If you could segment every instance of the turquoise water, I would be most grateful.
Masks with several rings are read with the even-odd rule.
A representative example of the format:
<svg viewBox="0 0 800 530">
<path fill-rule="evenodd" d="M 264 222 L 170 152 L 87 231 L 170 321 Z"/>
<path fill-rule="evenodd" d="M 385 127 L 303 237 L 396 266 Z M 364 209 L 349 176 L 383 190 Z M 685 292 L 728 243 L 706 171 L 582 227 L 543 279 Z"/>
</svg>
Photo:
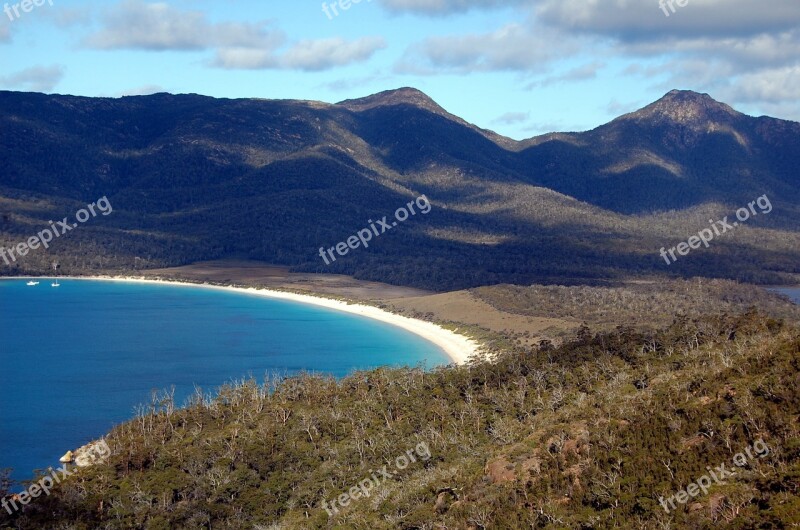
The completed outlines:
<svg viewBox="0 0 800 530">
<path fill-rule="evenodd" d="M 52 288 L 46 278 L 38 286 L 28 287 L 25 280 L 0 280 L 0 468 L 12 467 L 15 480 L 30 478 L 33 469 L 56 466 L 59 456 L 108 432 L 111 427 L 133 417 L 135 405 L 149 402 L 151 389 L 163 390 L 175 385 L 178 405 L 199 386 L 208 392 L 229 381 L 251 375 L 261 381 L 265 373 L 293 374 L 301 370 L 324 372 L 340 377 L 356 369 L 387 365 L 422 365 L 428 368 L 450 362 L 442 350 L 424 339 L 388 324 L 319 307 L 218 290 L 194 287 L 62 279 L 60 288 Z"/>
</svg>

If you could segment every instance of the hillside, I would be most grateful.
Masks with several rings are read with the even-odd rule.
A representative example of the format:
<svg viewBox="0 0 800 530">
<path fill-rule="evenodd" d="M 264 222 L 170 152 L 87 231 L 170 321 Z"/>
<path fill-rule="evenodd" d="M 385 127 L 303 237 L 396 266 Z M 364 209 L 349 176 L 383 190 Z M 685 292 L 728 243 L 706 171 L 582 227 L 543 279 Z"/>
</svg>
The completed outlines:
<svg viewBox="0 0 800 530">
<path fill-rule="evenodd" d="M 795 326 L 750 313 L 738 316 L 680 320 L 658 332 L 642 333 L 626 327 L 599 334 L 583 328 L 575 341 L 560 346 L 509 350 L 495 360 L 425 372 L 415 369 L 385 369 L 356 373 L 340 381 L 313 375 L 231 383 L 214 396 L 199 391 L 186 409 L 176 409 L 168 393 L 154 395 L 151 405 L 109 434 L 110 458 L 104 463 L 81 471 L 11 519 L 0 510 L 1 528 L 253 528 L 286 529 L 581 528 L 789 528 L 799 524 L 800 435 L 796 418 L 800 412 L 800 334 Z M 728 470 L 712 481 L 708 470 Z"/>
<path fill-rule="evenodd" d="M 641 213 L 686 208 L 710 202 L 743 204 L 764 193 L 796 203 L 800 197 L 800 180 L 795 163 L 800 157 L 800 123 L 746 116 L 704 94 L 673 90 L 658 101 L 586 133 L 570 134 L 568 139 L 532 140 L 533 146 L 526 149 L 525 156 L 535 168 L 536 182 L 589 203 L 623 213 Z M 797 223 L 793 214 L 790 222 Z"/>
<path fill-rule="evenodd" d="M 115 207 L 113 215 L 93 220 L 54 242 L 49 252 L 34 252 L 7 267 L 0 262 L 0 274 L 43 273 L 57 259 L 64 273 L 110 272 L 174 266 L 209 259 L 252 259 L 292 267 L 295 271 L 349 274 L 359 278 L 437 290 L 459 289 L 499 283 L 586 284 L 652 274 L 679 277 L 706 276 L 772 284 L 797 283 L 800 216 L 796 167 L 800 166 L 800 123 L 749 117 L 698 93 L 673 91 L 654 104 L 586 133 L 550 134 L 519 143 L 464 122 L 415 89 L 400 89 L 337 104 L 295 100 L 219 99 L 195 95 L 162 94 L 114 99 L 0 92 L 0 245 L 10 247 L 103 196 Z M 370 245 L 327 266 L 319 256 L 320 247 L 331 247 L 423 193 L 434 205 L 429 215 L 417 215 Z M 658 253 L 662 247 L 671 247 L 765 194 L 775 209 L 668 267 Z"/>
</svg>

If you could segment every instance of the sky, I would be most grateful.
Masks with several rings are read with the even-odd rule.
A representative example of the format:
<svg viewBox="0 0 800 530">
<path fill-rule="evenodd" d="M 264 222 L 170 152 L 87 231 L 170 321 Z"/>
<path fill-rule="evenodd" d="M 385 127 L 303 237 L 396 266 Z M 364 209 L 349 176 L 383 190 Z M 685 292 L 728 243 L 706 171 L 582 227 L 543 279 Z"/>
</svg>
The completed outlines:
<svg viewBox="0 0 800 530">
<path fill-rule="evenodd" d="M 118 0 L 0 0 L 0 89 L 104 97 L 158 93 L 191 93 L 230 98 L 308 99 L 334 102 L 407 86 L 422 90 L 448 111 L 477 125 L 519 140 L 547 132 L 588 130 L 655 101 L 674 88 L 704 92 L 744 113 L 800 121 L 800 0 L 360 0 L 286 0 L 174 0 L 170 1 Z"/>
</svg>

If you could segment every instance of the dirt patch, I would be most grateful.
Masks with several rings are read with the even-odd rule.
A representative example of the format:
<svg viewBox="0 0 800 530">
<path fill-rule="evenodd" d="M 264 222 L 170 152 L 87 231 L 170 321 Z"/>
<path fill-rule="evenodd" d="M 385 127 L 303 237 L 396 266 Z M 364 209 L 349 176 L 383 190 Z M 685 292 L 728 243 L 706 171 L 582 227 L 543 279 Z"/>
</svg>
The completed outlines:
<svg viewBox="0 0 800 530">
<path fill-rule="evenodd" d="M 361 300 L 389 300 L 401 297 L 410 297 L 431 294 L 427 291 L 412 288 L 395 286 L 377 282 L 363 281 L 344 275 L 327 274 L 291 273 L 288 267 L 276 266 L 256 261 L 221 260 L 197 263 L 180 267 L 142 271 L 142 276 L 197 281 L 233 284 L 246 286 L 296 290 L 319 294 L 326 294 Z"/>
<path fill-rule="evenodd" d="M 451 321 L 473 325 L 505 334 L 519 334 L 526 335 L 520 339 L 528 345 L 537 344 L 543 336 L 551 335 L 552 330 L 573 330 L 580 324 L 568 320 L 551 318 L 529 316 L 510 313 L 496 309 L 467 291 L 456 291 L 451 293 L 434 294 L 423 296 L 407 297 L 391 300 L 388 304 L 390 308 L 408 316 L 425 316 L 440 321 Z"/>
<path fill-rule="evenodd" d="M 395 286 L 377 282 L 359 280 L 344 275 L 301 273 L 291 273 L 288 268 L 255 261 L 221 260 L 197 263 L 180 267 L 142 271 L 143 276 L 153 278 L 172 279 L 278 289 L 287 289 L 315 294 L 329 295 L 384 305 L 391 311 L 411 317 L 421 317 L 440 322 L 453 322 L 476 326 L 496 332 L 518 335 L 523 345 L 536 345 L 542 337 L 549 337 L 561 331 L 575 330 L 579 323 L 569 320 L 514 314 L 496 309 L 467 291 L 458 291 L 439 294 L 413 288 Z"/>
<path fill-rule="evenodd" d="M 514 470 L 514 465 L 504 458 L 487 463 L 485 470 L 487 476 L 492 483 L 499 483 L 512 481 L 516 480 L 516 474 Z"/>
</svg>

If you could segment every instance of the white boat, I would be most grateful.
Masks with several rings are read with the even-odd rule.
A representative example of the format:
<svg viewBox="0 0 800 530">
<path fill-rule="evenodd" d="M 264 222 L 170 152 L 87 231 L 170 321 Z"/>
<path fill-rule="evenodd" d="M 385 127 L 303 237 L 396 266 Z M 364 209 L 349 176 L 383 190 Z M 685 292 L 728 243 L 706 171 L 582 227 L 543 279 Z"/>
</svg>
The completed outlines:
<svg viewBox="0 0 800 530">
<path fill-rule="evenodd" d="M 40 282 L 36 281 L 28 281 L 27 284 L 29 286 L 34 286 L 39 285 Z"/>
<path fill-rule="evenodd" d="M 53 287 L 60 287 L 60 285 L 58 281 L 56 280 L 55 282 L 50 285 Z"/>
</svg>

